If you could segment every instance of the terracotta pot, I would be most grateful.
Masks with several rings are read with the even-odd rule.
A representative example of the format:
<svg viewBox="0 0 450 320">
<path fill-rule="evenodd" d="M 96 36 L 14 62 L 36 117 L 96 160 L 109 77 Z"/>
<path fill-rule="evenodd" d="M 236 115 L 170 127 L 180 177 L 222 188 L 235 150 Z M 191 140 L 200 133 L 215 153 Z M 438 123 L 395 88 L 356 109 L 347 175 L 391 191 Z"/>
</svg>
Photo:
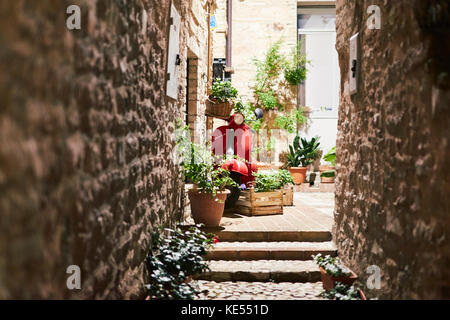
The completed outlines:
<svg viewBox="0 0 450 320">
<path fill-rule="evenodd" d="M 333 289 L 335 286 L 336 282 L 339 282 L 348 285 L 352 285 L 358 278 L 356 274 L 352 271 L 350 272 L 353 273 L 349 276 L 345 276 L 335 277 L 327 274 L 325 270 L 321 267 L 319 267 L 321 274 L 321 279 L 323 284 L 323 288 L 328 291 L 329 290 Z"/>
<path fill-rule="evenodd" d="M 197 189 L 192 189 L 188 192 L 190 201 L 191 214 L 196 224 L 203 224 L 208 227 L 215 227 L 219 226 L 221 219 L 223 215 L 225 202 L 227 196 L 230 192 L 229 190 L 217 191 L 215 198 L 209 193 L 202 192 Z"/>
<path fill-rule="evenodd" d="M 322 173 L 328 171 L 334 171 L 335 169 L 335 167 L 333 166 L 321 166 L 319 170 L 320 172 L 321 183 L 334 183 L 335 181 L 335 177 L 322 177 Z"/>
<path fill-rule="evenodd" d="M 293 177 L 294 183 L 297 185 L 299 185 L 305 182 L 306 178 L 306 174 L 307 168 L 305 167 L 291 167 L 290 166 L 289 171 Z"/>
<path fill-rule="evenodd" d="M 361 290 L 359 290 L 359 295 L 360 293 L 361 300 L 367 300 L 367 299 L 363 291 Z"/>
</svg>

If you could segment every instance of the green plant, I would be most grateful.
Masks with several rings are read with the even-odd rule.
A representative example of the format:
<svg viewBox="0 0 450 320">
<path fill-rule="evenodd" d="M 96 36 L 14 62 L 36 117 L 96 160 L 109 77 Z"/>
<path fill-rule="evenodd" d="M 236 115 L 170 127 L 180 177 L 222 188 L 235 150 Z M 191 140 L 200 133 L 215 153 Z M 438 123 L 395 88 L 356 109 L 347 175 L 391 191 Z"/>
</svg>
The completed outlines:
<svg viewBox="0 0 450 320">
<path fill-rule="evenodd" d="M 336 257 L 331 257 L 330 255 L 326 255 L 324 258 L 320 253 L 314 256 L 312 256 L 315 262 L 326 271 L 327 274 L 332 276 L 335 277 L 345 276 L 349 276 L 351 275 L 351 271 L 347 268 L 341 264 L 340 260 Z"/>
<path fill-rule="evenodd" d="M 298 167 L 302 166 L 305 167 L 314 162 L 314 161 L 319 155 L 320 149 L 318 148 L 320 144 L 318 137 L 314 137 L 309 141 L 299 137 L 301 136 L 296 136 L 294 140 L 292 145 L 289 146 L 288 161 L 288 167 Z"/>
<path fill-rule="evenodd" d="M 281 188 L 280 180 L 277 172 L 271 171 L 273 172 L 263 172 L 255 173 L 253 174 L 255 178 L 255 191 L 258 192 L 269 192 L 277 190 Z"/>
<path fill-rule="evenodd" d="M 277 96 L 280 78 L 283 67 L 286 63 L 285 57 L 280 52 L 282 41 L 280 40 L 271 45 L 262 60 L 252 59 L 256 67 L 256 75 L 254 89 L 255 105 L 266 110 L 282 109 L 282 107 Z"/>
<path fill-rule="evenodd" d="M 307 119 L 304 115 L 303 110 L 303 108 L 299 109 L 297 109 L 286 115 L 279 115 L 275 120 L 279 128 L 285 130 L 289 133 L 292 134 L 296 132 L 297 130 L 297 125 L 301 125 L 305 123 L 306 123 Z"/>
<path fill-rule="evenodd" d="M 297 46 L 293 50 L 291 57 L 291 59 L 286 60 L 284 67 L 284 75 L 285 79 L 289 84 L 293 85 L 297 85 L 303 82 L 306 78 L 307 69 L 307 65 L 309 62 L 304 54 L 302 54 L 302 43 L 298 42 Z"/>
<path fill-rule="evenodd" d="M 282 188 L 289 183 L 293 183 L 293 179 L 291 174 L 286 170 L 277 170 L 279 171 L 274 171 L 254 173 L 255 179 L 255 192 L 269 192 L 281 189 Z"/>
<path fill-rule="evenodd" d="M 336 174 L 334 170 L 330 170 L 328 171 L 322 172 L 320 176 L 323 177 L 330 178 L 335 177 L 335 173 Z"/>
<path fill-rule="evenodd" d="M 361 300 L 359 289 L 357 285 L 353 285 L 351 286 L 343 284 L 339 282 L 337 282 L 334 288 L 328 291 L 325 291 L 320 294 L 320 296 L 326 299 L 335 300 L 333 299 L 340 300 Z"/>
<path fill-rule="evenodd" d="M 152 243 L 150 252 L 146 258 L 145 263 L 149 277 L 149 283 L 146 288 L 151 299 L 193 299 L 198 293 L 196 289 L 186 281 L 188 278 L 195 275 L 209 270 L 207 263 L 203 258 L 214 243 L 214 235 L 204 233 L 197 227 L 193 227 L 184 233 L 179 229 L 172 230 L 164 229 L 171 234 L 165 238 L 162 234 L 162 228 L 152 234 Z"/>
<path fill-rule="evenodd" d="M 213 84 L 211 88 L 211 97 L 215 98 L 216 99 L 221 103 L 230 101 L 235 98 L 237 98 L 238 92 L 232 85 L 231 82 L 227 81 L 222 81 L 218 78 Z"/>
<path fill-rule="evenodd" d="M 230 176 L 230 172 L 227 170 L 222 168 L 223 159 L 220 159 L 211 153 L 211 148 L 208 146 L 191 143 L 189 130 L 187 126 L 181 127 L 180 122 L 177 126 L 177 147 L 179 155 L 182 159 L 181 164 L 180 162 L 185 179 L 192 183 L 196 184 L 199 189 L 204 192 L 209 193 L 215 196 L 218 190 L 223 190 L 227 187 L 239 186 Z"/>
<path fill-rule="evenodd" d="M 334 166 L 336 165 L 336 147 L 334 146 L 328 153 L 323 156 L 323 159 L 328 162 Z"/>
<path fill-rule="evenodd" d="M 289 184 L 293 184 L 294 183 L 293 178 L 291 174 L 288 170 L 284 170 L 284 169 L 278 171 L 278 175 L 280 182 L 281 187 L 283 187 Z"/>
</svg>

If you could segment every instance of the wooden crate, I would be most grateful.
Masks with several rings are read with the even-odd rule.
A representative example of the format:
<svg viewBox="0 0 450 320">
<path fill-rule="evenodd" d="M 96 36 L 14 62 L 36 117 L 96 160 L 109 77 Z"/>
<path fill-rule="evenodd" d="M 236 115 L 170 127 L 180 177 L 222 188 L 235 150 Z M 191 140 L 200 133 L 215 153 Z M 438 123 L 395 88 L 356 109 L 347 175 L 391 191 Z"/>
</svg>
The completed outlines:
<svg viewBox="0 0 450 320">
<path fill-rule="evenodd" d="M 283 206 L 293 206 L 294 204 L 294 186 L 289 186 L 282 189 L 283 195 Z"/>
<path fill-rule="evenodd" d="M 241 214 L 251 216 L 255 216 L 283 214 L 283 193 L 281 189 L 276 191 L 270 192 L 262 192 L 258 193 L 253 190 L 255 189 L 250 189 L 246 191 L 242 191 L 239 199 L 236 206 L 237 212 Z"/>
</svg>

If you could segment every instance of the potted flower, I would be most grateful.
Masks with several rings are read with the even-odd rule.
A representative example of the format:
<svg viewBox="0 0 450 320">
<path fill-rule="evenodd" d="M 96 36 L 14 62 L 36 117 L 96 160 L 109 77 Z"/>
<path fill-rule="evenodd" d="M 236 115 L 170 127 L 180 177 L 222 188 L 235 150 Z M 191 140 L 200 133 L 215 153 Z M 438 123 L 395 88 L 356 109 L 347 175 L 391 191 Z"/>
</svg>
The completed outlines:
<svg viewBox="0 0 450 320">
<path fill-rule="evenodd" d="M 234 101 L 238 95 L 238 91 L 232 86 L 231 82 L 227 81 L 222 81 L 218 78 L 213 84 L 211 88 L 211 93 L 208 99 L 207 104 L 206 111 L 206 115 L 227 120 L 230 116 L 230 114 L 234 107 Z"/>
<path fill-rule="evenodd" d="M 304 183 L 306 179 L 307 166 L 314 162 L 317 157 L 319 153 L 320 149 L 318 148 L 320 144 L 318 137 L 314 137 L 309 141 L 299 137 L 301 136 L 296 136 L 294 140 L 292 145 L 289 146 L 288 160 L 288 164 L 289 170 L 293 177 L 295 185 L 298 185 Z"/>
<path fill-rule="evenodd" d="M 333 147 L 328 153 L 324 155 L 323 159 L 329 163 L 329 165 L 325 165 L 320 167 L 320 171 L 321 183 L 334 183 L 335 179 L 335 175 L 336 153 L 336 147 Z"/>
<path fill-rule="evenodd" d="M 321 274 L 322 283 L 325 290 L 330 290 L 335 287 L 336 283 L 339 282 L 348 285 L 352 285 L 358 278 L 356 274 L 352 271 L 341 264 L 339 258 L 328 255 L 324 257 L 320 254 L 315 255 L 317 256 L 313 256 L 314 261 L 318 264 Z"/>
</svg>

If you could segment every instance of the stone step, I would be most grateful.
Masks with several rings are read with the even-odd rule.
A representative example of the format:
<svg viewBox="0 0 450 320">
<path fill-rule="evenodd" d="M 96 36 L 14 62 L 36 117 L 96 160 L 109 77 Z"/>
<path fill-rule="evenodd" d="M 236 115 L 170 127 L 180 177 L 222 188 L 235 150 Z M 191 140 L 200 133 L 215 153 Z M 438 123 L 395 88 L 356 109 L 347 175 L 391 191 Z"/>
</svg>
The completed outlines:
<svg viewBox="0 0 450 320">
<path fill-rule="evenodd" d="M 330 231 L 216 231 L 215 232 L 211 230 L 215 234 L 216 234 L 221 242 L 233 242 L 237 241 L 248 242 L 262 242 L 281 241 L 285 241 L 310 242 L 316 242 L 331 241 L 332 236 Z"/>
<path fill-rule="evenodd" d="M 336 256 L 337 252 L 336 248 L 332 242 L 328 241 L 329 242 L 221 242 L 217 243 L 212 251 L 208 254 L 207 259 L 212 260 L 290 260 L 311 260 L 311 256 L 320 253 L 323 255 L 329 255 Z"/>
<path fill-rule="evenodd" d="M 272 281 L 275 282 L 315 282 L 320 281 L 320 272 L 318 267 L 312 259 L 307 261 L 291 260 L 267 260 L 245 261 L 237 261 L 220 260 L 209 262 L 211 271 L 196 276 L 194 279 L 220 282 L 231 281 L 264 282 Z"/>
</svg>

